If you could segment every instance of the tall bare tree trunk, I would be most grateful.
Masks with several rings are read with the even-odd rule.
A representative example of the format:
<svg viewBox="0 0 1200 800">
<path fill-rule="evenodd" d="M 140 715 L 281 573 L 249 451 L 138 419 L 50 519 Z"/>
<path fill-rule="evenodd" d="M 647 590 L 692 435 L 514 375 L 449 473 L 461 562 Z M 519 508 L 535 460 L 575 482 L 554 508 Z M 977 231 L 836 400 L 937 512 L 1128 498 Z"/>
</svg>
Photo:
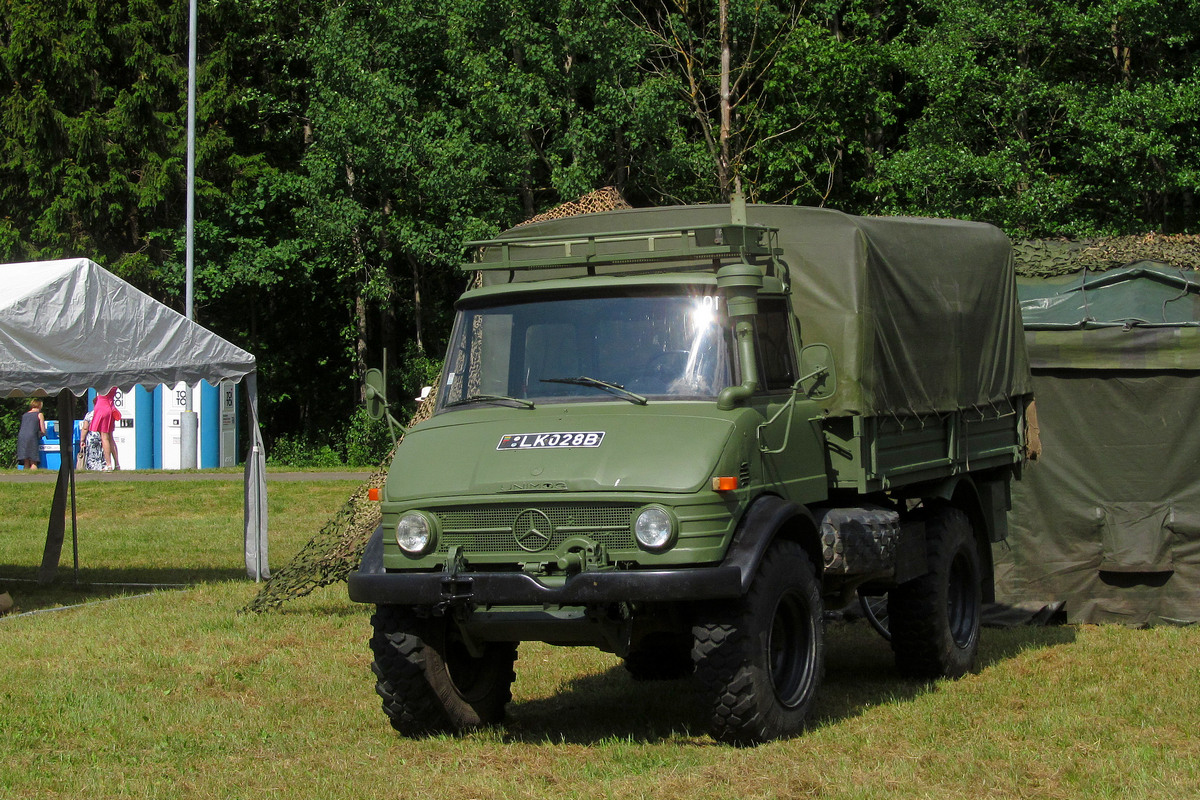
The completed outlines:
<svg viewBox="0 0 1200 800">
<path fill-rule="evenodd" d="M 414 327 L 415 339 L 418 352 L 424 354 L 423 334 L 421 286 L 421 264 L 412 253 L 407 256 L 412 275 L 413 287 Z"/>
<path fill-rule="evenodd" d="M 355 320 L 356 340 L 355 344 L 356 362 L 356 375 L 364 376 L 367 368 L 367 305 L 361 287 L 356 287 L 355 296 Z M 358 390 L 360 404 L 365 402 L 365 387 L 360 384 Z"/>
<path fill-rule="evenodd" d="M 720 76 L 720 104 L 719 155 L 717 167 L 719 188 L 723 199 L 728 201 L 732 195 L 732 190 L 730 177 L 732 110 L 730 83 L 731 57 L 731 47 L 729 35 L 729 0 L 719 0 Z"/>
</svg>

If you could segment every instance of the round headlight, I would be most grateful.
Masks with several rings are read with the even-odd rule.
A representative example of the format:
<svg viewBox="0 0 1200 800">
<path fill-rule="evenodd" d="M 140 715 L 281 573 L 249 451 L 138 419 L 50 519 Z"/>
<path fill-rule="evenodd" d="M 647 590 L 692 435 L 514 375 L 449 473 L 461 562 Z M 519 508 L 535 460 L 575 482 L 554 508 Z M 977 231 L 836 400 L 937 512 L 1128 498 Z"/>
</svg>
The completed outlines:
<svg viewBox="0 0 1200 800">
<path fill-rule="evenodd" d="M 432 527 L 428 518 L 423 514 L 415 512 L 410 512 L 403 515 L 398 521 L 396 529 L 396 540 L 401 549 L 411 555 L 420 555 L 426 553 L 432 542 Z"/>
<path fill-rule="evenodd" d="M 639 545 L 648 550 L 660 550 L 665 548 L 672 542 L 674 535 L 673 518 L 665 508 L 653 506 L 640 511 L 634 523 L 634 532 Z"/>
</svg>

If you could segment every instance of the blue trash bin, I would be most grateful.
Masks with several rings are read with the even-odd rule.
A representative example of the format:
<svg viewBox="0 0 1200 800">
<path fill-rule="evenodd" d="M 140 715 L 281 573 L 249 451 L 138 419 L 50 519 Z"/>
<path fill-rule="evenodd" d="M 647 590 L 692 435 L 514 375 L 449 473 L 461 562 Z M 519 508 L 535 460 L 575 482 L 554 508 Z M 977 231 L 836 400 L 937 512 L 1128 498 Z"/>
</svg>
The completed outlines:
<svg viewBox="0 0 1200 800">
<path fill-rule="evenodd" d="M 56 420 L 46 420 L 46 435 L 41 443 L 39 450 L 39 466 L 44 469 L 53 470 L 58 470 L 61 465 L 60 444 Z"/>
</svg>

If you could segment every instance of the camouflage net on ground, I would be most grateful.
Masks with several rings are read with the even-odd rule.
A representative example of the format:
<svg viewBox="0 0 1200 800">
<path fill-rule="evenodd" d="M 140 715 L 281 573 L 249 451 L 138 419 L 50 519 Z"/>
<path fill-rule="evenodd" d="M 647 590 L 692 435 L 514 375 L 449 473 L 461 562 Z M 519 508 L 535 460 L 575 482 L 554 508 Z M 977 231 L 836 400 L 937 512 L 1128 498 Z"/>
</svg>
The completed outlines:
<svg viewBox="0 0 1200 800">
<path fill-rule="evenodd" d="M 363 484 L 358 487 L 336 513 L 287 565 L 275 571 L 256 596 L 242 611 L 246 613 L 258 613 L 279 608 L 286 601 L 304 596 L 319 588 L 346 580 L 351 572 L 358 567 L 367 543 L 381 520 L 380 504 L 369 499 L 369 489 L 382 487 L 397 447 L 403 439 L 402 435 L 386 457 Z M 431 416 L 436 392 L 436 385 L 409 422 L 409 428 Z"/>
<path fill-rule="evenodd" d="M 380 504 L 369 500 L 368 493 L 371 488 L 382 487 L 395 452 L 394 448 L 363 484 L 357 488 L 339 510 L 287 565 L 275 571 L 256 596 L 242 611 L 246 613 L 259 613 L 277 609 L 287 601 L 307 595 L 319 588 L 345 581 L 359 565 L 367 543 L 381 520 Z M 607 187 L 532 218 L 523 224 L 552 219 L 631 207 L 614 187 Z M 437 390 L 436 384 L 427 399 L 423 401 L 407 427 L 413 426 L 432 416 Z"/>
<path fill-rule="evenodd" d="M 1013 243 L 1017 274 L 1026 277 L 1049 277 L 1085 269 L 1099 271 L 1121 267 L 1140 261 L 1155 261 L 1183 269 L 1200 270 L 1200 235 L 1168 235 L 1152 234 L 1095 239 L 1069 240 L 1062 239 L 1021 241 Z"/>
</svg>

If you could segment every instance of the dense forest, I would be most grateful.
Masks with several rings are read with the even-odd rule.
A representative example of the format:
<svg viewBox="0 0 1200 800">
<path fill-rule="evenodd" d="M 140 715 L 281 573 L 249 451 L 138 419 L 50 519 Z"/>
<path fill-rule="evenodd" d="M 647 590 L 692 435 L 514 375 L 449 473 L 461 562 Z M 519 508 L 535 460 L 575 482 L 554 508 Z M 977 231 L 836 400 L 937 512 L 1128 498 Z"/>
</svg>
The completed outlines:
<svg viewBox="0 0 1200 800">
<path fill-rule="evenodd" d="M 463 288 L 463 241 L 483 238 L 600 187 L 613 186 L 634 206 L 721 201 L 739 186 L 752 201 L 826 206 L 853 213 L 951 216 L 990 221 L 1017 238 L 1200 232 L 1200 0 L 808 0 L 336 0 L 200 0 L 199 23 L 195 317 L 201 323 L 256 355 L 267 447 L 345 442 L 359 400 L 358 376 L 388 348 L 397 396 L 410 398 L 429 380 L 447 335 L 453 297 Z M 8 262 L 87 256 L 176 309 L 183 306 L 188 0 L 5 0 L 0 5 L 0 258 Z"/>
</svg>

